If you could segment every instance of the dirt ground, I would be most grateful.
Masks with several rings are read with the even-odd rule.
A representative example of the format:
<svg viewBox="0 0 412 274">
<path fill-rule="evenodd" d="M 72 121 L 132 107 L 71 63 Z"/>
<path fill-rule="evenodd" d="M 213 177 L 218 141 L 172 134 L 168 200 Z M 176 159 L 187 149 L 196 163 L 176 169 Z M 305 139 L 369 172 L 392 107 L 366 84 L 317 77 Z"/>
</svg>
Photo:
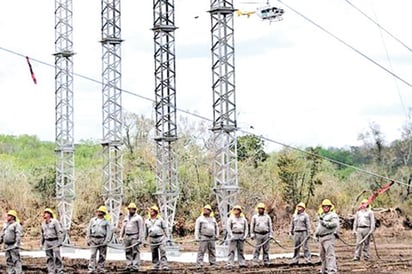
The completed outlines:
<svg viewBox="0 0 412 274">
<path fill-rule="evenodd" d="M 350 246 L 355 242 L 353 236 L 347 231 L 340 235 L 342 240 L 337 240 L 336 250 L 338 265 L 338 269 L 340 273 L 411 273 L 412 265 L 412 230 L 405 230 L 394 232 L 388 230 L 375 232 L 375 243 L 372 242 L 370 250 L 371 258 L 368 262 L 363 260 L 356 262 L 352 262 L 354 246 Z M 167 273 L 228 273 L 317 273 L 320 268 L 320 262 L 318 256 L 313 256 L 313 265 L 302 264 L 294 266 L 290 266 L 290 259 L 279 259 L 271 260 L 270 267 L 254 266 L 249 260 L 247 268 L 236 268 L 229 270 L 225 268 L 225 262 L 218 262 L 217 267 L 213 268 L 205 267 L 201 269 L 197 269 L 194 263 L 185 263 L 169 262 L 170 270 L 162 272 Z M 45 265 L 45 258 L 36 258 L 22 257 L 24 273 L 47 273 Z M 64 258 L 64 262 L 66 273 L 87 273 L 87 268 L 88 260 L 84 259 L 74 259 Z M 271 244 L 271 253 L 292 253 L 292 240 L 285 233 L 284 236 L 280 235 L 276 235 L 282 247 L 273 242 Z M 124 271 L 125 261 L 106 261 L 106 267 L 107 273 L 129 273 Z M 140 273 L 160 273 L 160 271 L 153 271 L 151 263 L 147 261 L 143 261 Z M 187 251 L 196 251 L 197 246 L 192 243 L 181 243 L 182 252 Z M 319 253 L 319 245 L 312 240 L 310 240 L 311 253 Z M 0 257 L 1 273 L 5 273 L 5 261 L 4 257 Z M 250 245 L 246 245 L 246 253 L 251 254 L 253 249 Z M 142 249 L 143 253 L 149 251 L 147 247 Z"/>
</svg>

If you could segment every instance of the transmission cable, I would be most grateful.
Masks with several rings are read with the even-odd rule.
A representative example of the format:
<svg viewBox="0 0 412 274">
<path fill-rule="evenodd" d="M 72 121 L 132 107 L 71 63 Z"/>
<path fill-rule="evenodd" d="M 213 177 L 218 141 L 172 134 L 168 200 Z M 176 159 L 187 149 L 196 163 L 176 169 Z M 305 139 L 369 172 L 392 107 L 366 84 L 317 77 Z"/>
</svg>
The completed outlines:
<svg viewBox="0 0 412 274">
<path fill-rule="evenodd" d="M 401 185 L 410 186 L 410 185 L 401 181 L 393 179 L 358 167 L 339 161 L 322 155 L 301 149 L 297 147 L 280 142 L 269 138 L 262 135 L 257 135 L 254 133 L 246 131 L 246 130 L 239 129 L 237 130 L 245 134 L 252 135 L 256 136 L 262 139 L 271 143 L 277 144 L 282 146 L 299 152 L 305 154 L 312 156 L 318 157 L 341 166 L 344 166 L 348 168 L 351 168 L 362 173 L 382 179 L 389 181 L 393 181 Z"/>
<path fill-rule="evenodd" d="M 401 181 L 395 180 L 361 168 L 354 166 L 348 164 L 322 155 L 311 152 L 283 143 L 262 135 L 258 135 L 254 133 L 238 128 L 236 130 L 245 134 L 250 135 L 257 136 L 263 140 L 268 141 L 266 142 L 277 144 L 290 149 L 309 155 L 317 157 L 322 158 L 330 162 L 353 169 L 365 174 L 386 180 L 393 181 L 398 184 L 407 186 L 411 186 L 410 185 Z M 204 116 L 185 110 L 178 108 L 175 109 L 186 114 L 209 122 L 213 122 L 213 120 Z M 133 96 L 146 100 L 152 103 L 156 101 L 150 98 L 131 91 L 120 89 L 121 91 Z M 91 77 L 76 73 L 72 74 L 76 76 L 95 83 L 102 84 L 100 80 L 95 79 Z M 0 46 L 0 50 L 2 50 L 15 55 L 20 56 L 25 58 L 25 55 L 19 53 L 8 49 L 6 49 Z M 32 61 L 51 67 L 55 66 L 46 62 L 36 59 L 31 58 Z"/>
<path fill-rule="evenodd" d="M 384 50 L 385 50 L 386 57 L 390 68 L 393 72 L 394 70 L 392 64 L 391 59 L 389 55 L 388 49 L 386 45 L 384 37 L 382 31 L 384 29 L 380 28 L 379 27 L 379 32 Z M 408 121 L 409 119 L 410 121 L 410 115 L 407 110 L 403 99 L 401 94 L 398 82 L 396 79 L 394 79 L 395 85 L 400 101 L 403 111 L 404 111 Z M 377 19 L 377 15 L 373 7 L 373 5 L 371 2 L 373 14 L 374 12 L 375 21 L 379 21 Z M 345 1 L 349 3 L 349 2 L 350 1 L 346 0 Z"/>
<path fill-rule="evenodd" d="M 315 26 L 321 30 L 341 43 L 347 47 L 351 49 L 360 55 L 380 68 L 399 80 L 408 86 L 412 88 L 412 84 L 407 81 L 388 69 L 373 59 L 343 40 L 326 29 L 306 16 L 290 6 L 285 3 L 281 0 L 276 0 L 303 18 L 307 21 Z"/>
<path fill-rule="evenodd" d="M 381 25 L 377 22 L 374 20 L 364 12 L 353 4 L 353 3 L 348 0 L 342 0 L 344 1 L 351 6 L 356 10 L 363 15 L 373 23 L 376 25 L 387 34 L 403 46 L 408 50 L 412 52 L 412 49 L 404 43 L 398 38 L 391 33 Z"/>
</svg>

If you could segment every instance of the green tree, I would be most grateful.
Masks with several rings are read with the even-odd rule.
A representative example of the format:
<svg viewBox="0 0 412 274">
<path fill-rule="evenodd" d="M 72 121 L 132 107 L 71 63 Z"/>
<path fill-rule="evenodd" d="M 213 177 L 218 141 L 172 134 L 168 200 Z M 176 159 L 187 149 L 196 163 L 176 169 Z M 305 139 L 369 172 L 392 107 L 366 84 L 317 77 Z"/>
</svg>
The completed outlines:
<svg viewBox="0 0 412 274">
<path fill-rule="evenodd" d="M 268 157 L 264 150 L 264 141 L 256 135 L 244 135 L 246 136 L 241 136 L 237 138 L 237 153 L 239 161 L 251 161 L 256 169 L 258 165 L 266 160 Z"/>
<path fill-rule="evenodd" d="M 302 156 L 302 153 L 294 152 L 286 150 L 280 153 L 277 164 L 279 179 L 281 180 L 282 190 L 282 194 L 284 201 L 289 202 L 292 206 L 302 201 L 308 204 L 310 200 L 315 194 L 316 187 L 322 184 L 322 182 L 318 177 L 322 167 L 322 159 L 318 154 L 320 148 L 308 148 L 306 154 Z"/>
</svg>

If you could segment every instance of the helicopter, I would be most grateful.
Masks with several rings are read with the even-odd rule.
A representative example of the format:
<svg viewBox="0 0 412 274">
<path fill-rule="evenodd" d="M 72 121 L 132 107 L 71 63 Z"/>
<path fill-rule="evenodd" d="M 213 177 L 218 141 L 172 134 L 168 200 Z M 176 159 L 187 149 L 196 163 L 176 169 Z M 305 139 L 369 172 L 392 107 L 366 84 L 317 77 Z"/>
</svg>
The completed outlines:
<svg viewBox="0 0 412 274">
<path fill-rule="evenodd" d="M 268 0 L 265 6 L 259 7 L 254 11 L 245 11 L 237 10 L 236 12 L 238 16 L 247 16 L 248 18 L 253 14 L 255 14 L 262 19 L 262 20 L 271 22 L 284 20 L 283 19 L 282 15 L 284 14 L 284 10 L 271 5 L 269 0 Z M 258 2 L 243 2 L 241 3 L 253 4 L 260 3 Z"/>
</svg>

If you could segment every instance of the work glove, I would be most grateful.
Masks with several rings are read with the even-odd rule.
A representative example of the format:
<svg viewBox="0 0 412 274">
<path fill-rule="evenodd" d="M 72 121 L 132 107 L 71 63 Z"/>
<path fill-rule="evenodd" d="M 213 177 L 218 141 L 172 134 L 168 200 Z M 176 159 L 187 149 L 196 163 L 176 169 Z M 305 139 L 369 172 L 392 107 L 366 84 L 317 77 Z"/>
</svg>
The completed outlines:
<svg viewBox="0 0 412 274">
<path fill-rule="evenodd" d="M 328 223 L 326 221 L 322 220 L 321 219 L 320 223 L 322 226 L 327 227 L 328 227 Z"/>
<path fill-rule="evenodd" d="M 251 239 L 254 240 L 256 236 L 255 236 L 254 232 L 252 235 L 251 233 Z"/>
</svg>

